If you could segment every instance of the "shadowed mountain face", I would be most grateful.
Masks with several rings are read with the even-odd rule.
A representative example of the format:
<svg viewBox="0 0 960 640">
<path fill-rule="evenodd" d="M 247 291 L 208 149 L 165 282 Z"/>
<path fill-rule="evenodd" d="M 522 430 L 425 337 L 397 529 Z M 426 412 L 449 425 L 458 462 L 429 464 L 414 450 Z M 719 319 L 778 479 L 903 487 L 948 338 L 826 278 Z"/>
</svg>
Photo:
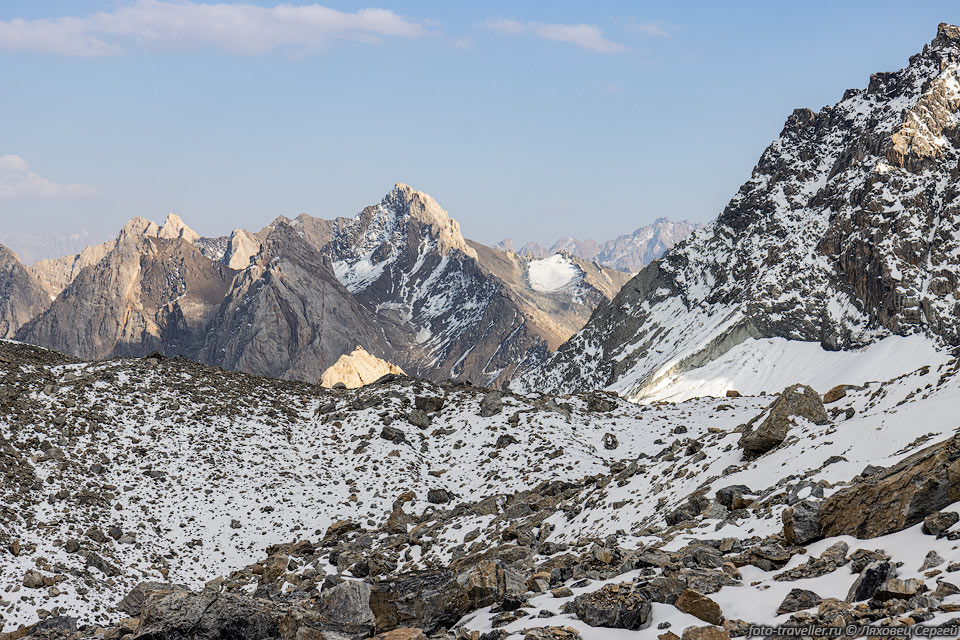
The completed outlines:
<svg viewBox="0 0 960 640">
<path fill-rule="evenodd" d="M 7 295 L 19 305 L 9 336 L 90 359 L 144 354 L 157 350 L 255 374 L 314 381 L 341 356 L 358 346 L 414 375 L 436 379 L 460 378 L 500 386 L 519 371 L 543 359 L 584 324 L 599 301 L 613 296 L 628 277 L 567 254 L 544 262 L 501 252 L 463 239 L 459 226 L 430 196 L 399 183 L 379 204 L 365 208 L 356 217 L 322 220 L 304 215 L 292 220 L 281 217 L 256 234 L 237 229 L 228 236 L 203 239 L 173 214 L 162 227 L 140 218 L 129 222 L 115 241 L 87 248 L 78 255 L 40 262 L 29 270 L 18 263 L 18 290 L 43 291 L 43 296 Z"/>
<path fill-rule="evenodd" d="M 841 101 L 818 112 L 799 108 L 787 120 L 780 137 L 765 150 L 751 176 L 715 222 L 693 233 L 662 259 L 649 265 L 624 287 L 612 302 L 601 304 L 588 325 L 520 385 L 532 389 L 613 388 L 632 397 L 641 397 L 661 379 L 710 363 L 747 340 L 771 338 L 816 342 L 829 350 L 857 349 L 890 335 L 924 334 L 937 343 L 960 344 L 960 261 L 960 219 L 957 184 L 960 177 L 960 31 L 942 24 L 936 38 L 901 71 L 873 75 L 866 90 L 848 90 Z"/>
<path fill-rule="evenodd" d="M 21 326 L 46 309 L 50 303 L 50 299 L 39 280 L 23 265 L 15 254 L 0 244 L 0 338 L 12 338 Z"/>
</svg>

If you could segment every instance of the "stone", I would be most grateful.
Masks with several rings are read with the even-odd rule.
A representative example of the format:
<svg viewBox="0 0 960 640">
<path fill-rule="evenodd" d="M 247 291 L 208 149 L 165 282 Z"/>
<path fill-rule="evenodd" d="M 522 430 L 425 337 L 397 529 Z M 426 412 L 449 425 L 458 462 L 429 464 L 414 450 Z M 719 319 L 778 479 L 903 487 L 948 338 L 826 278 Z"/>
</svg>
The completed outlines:
<svg viewBox="0 0 960 640">
<path fill-rule="evenodd" d="M 940 512 L 939 511 L 925 517 L 921 528 L 924 534 L 938 536 L 960 521 L 960 515 L 956 512 Z"/>
<path fill-rule="evenodd" d="M 609 450 L 614 450 L 618 448 L 619 444 L 617 437 L 613 434 L 608 432 L 603 435 L 603 443 L 604 449 Z"/>
<path fill-rule="evenodd" d="M 896 578 L 888 578 L 877 590 L 872 597 L 876 600 L 882 602 L 894 599 L 902 600 L 906 600 L 911 598 L 925 589 L 923 582 L 917 579 L 900 580 Z"/>
<path fill-rule="evenodd" d="M 483 396 L 480 403 L 480 417 L 491 417 L 500 413 L 503 408 L 502 395 L 497 391 L 491 391 Z"/>
<path fill-rule="evenodd" d="M 960 436 L 954 436 L 944 442 L 927 447 L 882 472 L 875 474 L 836 492 L 823 502 L 819 515 L 823 537 L 849 535 L 862 539 L 876 537 L 896 532 L 923 521 L 926 517 L 955 502 L 960 501 Z"/>
<path fill-rule="evenodd" d="M 422 629 L 414 628 L 399 628 L 373 636 L 372 640 L 428 640 Z"/>
<path fill-rule="evenodd" d="M 792 613 L 803 610 L 812 608 L 818 605 L 821 600 L 820 596 L 812 591 L 796 588 L 791 590 L 779 606 L 777 611 L 777 615 L 782 615 L 788 613 Z"/>
<path fill-rule="evenodd" d="M 374 630 L 376 620 L 371 605 L 372 589 L 369 584 L 359 581 L 345 581 L 334 587 L 323 591 L 319 608 L 326 621 L 343 630 L 354 630 L 359 631 Z"/>
<path fill-rule="evenodd" d="M 415 408 L 428 413 L 433 413 L 441 410 L 444 405 L 444 399 L 440 397 L 417 396 L 414 400 Z"/>
<path fill-rule="evenodd" d="M 850 385 L 841 384 L 833 387 L 824 394 L 823 399 L 823 404 L 830 404 L 839 400 L 846 396 L 847 389 L 851 388 Z"/>
<path fill-rule="evenodd" d="M 789 544 L 801 546 L 817 540 L 821 537 L 821 526 L 819 518 L 820 502 L 801 501 L 783 511 L 781 515 L 783 526 L 784 537 Z"/>
<path fill-rule="evenodd" d="M 684 629 L 681 640 L 730 640 L 730 634 L 724 629 L 717 626 L 702 626 L 698 627 L 689 627 Z"/>
<path fill-rule="evenodd" d="M 713 600 L 699 592 L 689 588 L 682 592 L 673 605 L 679 610 L 714 625 L 720 625 L 723 621 L 723 615 L 720 606 Z"/>
<path fill-rule="evenodd" d="M 415 408 L 407 414 L 407 421 L 412 425 L 424 430 L 429 427 L 432 421 L 425 411 L 419 408 Z"/>
<path fill-rule="evenodd" d="M 735 500 L 739 497 L 753 493 L 751 489 L 745 485 L 740 484 L 723 487 L 716 492 L 716 501 L 729 509 L 735 508 L 732 506 Z"/>
<path fill-rule="evenodd" d="M 755 457 L 763 454 L 780 445 L 797 419 L 804 419 L 818 425 L 826 424 L 829 420 L 821 398 L 813 388 L 806 385 L 797 384 L 786 388 L 763 413 L 748 422 L 738 443 L 748 456 Z"/>
<path fill-rule="evenodd" d="M 945 563 L 945 559 L 939 555 L 936 551 L 931 550 L 925 557 L 924 561 L 919 569 L 922 572 Z"/>
<path fill-rule="evenodd" d="M 386 426 L 381 430 L 380 437 L 393 443 L 398 445 L 407 442 L 406 436 L 403 431 L 395 427 L 390 426 Z"/>
<path fill-rule="evenodd" d="M 742 396 L 743 395 L 739 392 L 735 390 L 730 389 L 725 392 L 725 397 L 730 398 L 738 398 Z"/>
<path fill-rule="evenodd" d="M 594 627 L 620 628 L 630 630 L 638 630 L 644 628 L 650 620 L 651 606 L 649 601 L 632 591 L 628 583 L 607 585 L 596 591 L 579 595 L 566 606 L 583 622 Z"/>
<path fill-rule="evenodd" d="M 44 578 L 43 574 L 36 570 L 28 570 L 25 574 L 22 583 L 24 587 L 31 589 L 38 589 L 44 587 Z"/>
<path fill-rule="evenodd" d="M 142 608 L 141 622 L 137 636 L 138 640 L 171 640 L 188 637 L 192 640 L 219 640 L 226 637 L 239 638 L 280 638 L 280 622 L 276 613 L 266 604 L 252 598 L 230 594 L 216 594 L 209 592 L 194 594 L 182 589 L 174 589 L 164 592 L 149 592 Z"/>
<path fill-rule="evenodd" d="M 405 375 L 404 371 L 398 366 L 370 354 L 360 346 L 357 346 L 354 351 L 348 354 L 341 355 L 337 361 L 323 372 L 319 383 L 322 387 L 331 388 L 340 382 L 348 389 L 354 389 L 377 382 L 385 376 L 392 374 L 401 376 Z"/>
<path fill-rule="evenodd" d="M 848 591 L 846 602 L 851 603 L 860 602 L 871 599 L 883 583 L 894 574 L 894 569 L 891 563 L 886 560 L 870 562 L 861 572 Z"/>
<path fill-rule="evenodd" d="M 451 628 L 463 616 L 470 611 L 470 603 L 465 591 L 459 585 L 456 573 L 448 569 L 409 572 L 394 576 L 377 579 L 370 584 L 371 592 L 368 602 L 375 617 L 377 631 L 401 627 L 413 627 L 422 629 L 426 635 L 431 635 L 441 628 Z"/>
<path fill-rule="evenodd" d="M 428 502 L 432 504 L 444 504 L 450 502 L 453 498 L 453 494 L 445 489 L 431 489 L 428 491 L 427 498 Z"/>
</svg>

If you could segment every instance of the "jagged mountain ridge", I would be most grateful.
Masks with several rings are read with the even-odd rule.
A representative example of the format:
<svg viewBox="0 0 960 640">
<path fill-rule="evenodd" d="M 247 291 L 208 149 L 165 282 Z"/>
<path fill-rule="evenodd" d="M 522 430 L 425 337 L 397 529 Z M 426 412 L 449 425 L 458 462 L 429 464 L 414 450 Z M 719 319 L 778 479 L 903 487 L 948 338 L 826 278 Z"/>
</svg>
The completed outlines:
<svg viewBox="0 0 960 640">
<path fill-rule="evenodd" d="M 510 256 L 464 239 L 458 225 L 430 196 L 399 183 L 379 204 L 366 208 L 354 218 L 322 220 L 304 214 L 293 220 L 282 217 L 255 234 L 236 228 L 229 236 L 202 238 L 173 213 L 162 226 L 140 218 L 129 222 L 116 240 L 88 248 L 77 255 L 38 263 L 28 271 L 49 294 L 30 318 L 21 313 L 7 335 L 90 359 L 161 351 L 252 373 L 314 381 L 342 355 L 359 346 L 415 375 L 437 379 L 464 378 L 487 384 L 502 385 L 521 367 L 544 357 L 582 326 L 601 299 L 612 297 L 627 277 L 574 257 L 565 258 L 560 279 L 548 288 L 530 284 L 527 272 L 538 262 Z"/>
<path fill-rule="evenodd" d="M 525 243 L 517 252 L 512 240 L 504 240 L 497 244 L 496 248 L 505 251 L 515 251 L 523 256 L 537 259 L 541 259 L 557 253 L 564 252 L 588 260 L 595 261 L 604 266 L 631 273 L 635 273 L 654 260 L 659 258 L 680 241 L 701 225 L 684 220 L 675 222 L 666 217 L 659 217 L 652 224 L 639 227 L 630 234 L 624 234 L 613 239 L 598 243 L 593 239 L 582 240 L 572 237 L 559 238 L 548 250 L 536 242 Z"/>
<path fill-rule="evenodd" d="M 654 386 L 712 361 L 747 341 L 767 338 L 817 342 L 826 350 L 859 349 L 890 335 L 923 334 L 942 344 L 958 344 L 960 225 L 957 184 L 960 132 L 956 126 L 960 109 L 960 29 L 941 24 L 936 38 L 901 71 L 873 75 L 866 90 L 848 90 L 840 102 L 819 112 L 799 108 L 787 120 L 780 137 L 765 150 L 756 168 L 716 221 L 694 232 L 664 257 L 645 268 L 611 302 L 601 304 L 585 328 L 519 384 L 524 388 L 547 389 L 609 387 L 634 398 L 646 397 Z"/>
</svg>

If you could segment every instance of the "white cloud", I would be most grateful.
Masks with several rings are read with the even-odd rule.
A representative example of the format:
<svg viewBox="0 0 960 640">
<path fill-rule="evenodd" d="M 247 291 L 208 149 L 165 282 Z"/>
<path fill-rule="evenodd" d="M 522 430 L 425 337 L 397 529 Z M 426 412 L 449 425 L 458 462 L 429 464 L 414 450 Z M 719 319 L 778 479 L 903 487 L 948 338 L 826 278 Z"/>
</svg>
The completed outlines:
<svg viewBox="0 0 960 640">
<path fill-rule="evenodd" d="M 629 48 L 605 37 L 601 29 L 595 25 L 579 24 L 551 24 L 532 22 L 522 22 L 512 19 L 491 19 L 482 24 L 485 28 L 507 35 L 514 35 L 531 34 L 544 39 L 569 43 L 599 53 L 619 53 L 629 51 Z"/>
<path fill-rule="evenodd" d="M 90 187 L 78 184 L 59 184 L 51 181 L 30 170 L 29 164 L 21 157 L 17 155 L 5 155 L 0 157 L 0 199 L 29 198 L 71 198 L 86 197 L 94 195 L 95 191 Z"/>
<path fill-rule="evenodd" d="M 375 42 L 387 37 L 417 38 L 430 33 L 424 23 L 412 20 L 385 9 L 362 9 L 350 14 L 316 4 L 297 6 L 282 4 L 271 7 L 261 7 L 248 4 L 208 4 L 190 1 L 137 0 L 112 12 L 99 12 L 86 18 L 70 17 L 51 19 L 0 21 L 0 49 L 51 53 L 78 56 L 101 56 L 121 53 L 133 45 L 165 49 L 212 47 L 243 54 L 259 54 L 279 48 L 293 48 L 302 53 L 322 49 L 332 40 L 349 40 Z"/>
<path fill-rule="evenodd" d="M 665 37 L 669 35 L 665 28 L 660 23 L 654 22 L 635 22 L 630 24 L 627 28 L 631 33 L 650 36 L 661 37 Z"/>
</svg>

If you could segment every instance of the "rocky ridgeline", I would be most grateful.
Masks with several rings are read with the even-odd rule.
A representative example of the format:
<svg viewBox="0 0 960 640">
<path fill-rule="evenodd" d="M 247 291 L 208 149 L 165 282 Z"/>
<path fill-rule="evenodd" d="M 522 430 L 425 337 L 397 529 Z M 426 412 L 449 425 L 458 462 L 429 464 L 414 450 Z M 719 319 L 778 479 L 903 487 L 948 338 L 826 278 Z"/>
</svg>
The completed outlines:
<svg viewBox="0 0 960 640">
<path fill-rule="evenodd" d="M 695 231 L 661 259 L 644 268 L 610 303 L 601 305 L 588 324 L 539 368 L 524 376 L 517 388 L 550 391 L 609 387 L 631 397 L 644 397 L 660 380 L 709 364 L 748 339 L 775 338 L 819 343 L 827 350 L 857 349 L 887 336 L 921 334 L 950 346 L 960 343 L 957 327 L 960 274 L 955 256 L 960 238 L 960 216 L 957 212 L 957 159 L 960 154 L 960 29 L 943 24 L 934 39 L 900 71 L 872 75 L 866 88 L 847 90 L 839 102 L 818 112 L 800 108 L 788 117 L 779 137 L 764 151 L 752 173 L 715 221 Z"/>
<path fill-rule="evenodd" d="M 614 627 L 672 639 L 741 637 L 751 623 L 880 624 L 952 624 L 960 607 L 959 438 L 949 417 L 929 410 L 956 397 L 958 361 L 881 384 L 833 389 L 826 404 L 809 387 L 793 386 L 774 397 L 706 399 L 675 405 L 636 407 L 602 392 L 570 397 L 520 396 L 459 384 L 437 385 L 394 374 L 359 390 L 332 390 L 211 369 L 180 359 L 155 358 L 88 364 L 24 345 L 0 343 L 3 498 L 2 526 L 5 638 L 371 638 L 592 638 Z M 857 440 L 867 427 L 881 443 L 866 466 L 844 439 Z M 901 422 L 926 409 L 928 430 L 921 438 L 903 430 Z M 323 498 L 323 491 L 345 480 L 343 491 Z"/>
<path fill-rule="evenodd" d="M 42 261 L 28 268 L 14 254 L 0 246 L 0 338 L 13 338 L 89 359 L 145 355 L 157 351 L 249 373 L 313 382 L 357 345 L 413 375 L 439 380 L 457 378 L 501 387 L 521 369 L 531 366 L 582 327 L 601 300 L 612 298 L 629 276 L 581 258 L 570 258 L 570 278 L 547 289 L 529 281 L 530 261 L 464 239 L 457 223 L 430 196 L 399 183 L 379 202 L 349 219 L 324 220 L 301 214 L 295 221 L 281 217 L 256 234 L 236 229 L 228 237 L 202 238 L 173 213 L 162 226 L 141 218 L 132 219 L 114 241 L 90 247 L 74 256 Z"/>
</svg>

